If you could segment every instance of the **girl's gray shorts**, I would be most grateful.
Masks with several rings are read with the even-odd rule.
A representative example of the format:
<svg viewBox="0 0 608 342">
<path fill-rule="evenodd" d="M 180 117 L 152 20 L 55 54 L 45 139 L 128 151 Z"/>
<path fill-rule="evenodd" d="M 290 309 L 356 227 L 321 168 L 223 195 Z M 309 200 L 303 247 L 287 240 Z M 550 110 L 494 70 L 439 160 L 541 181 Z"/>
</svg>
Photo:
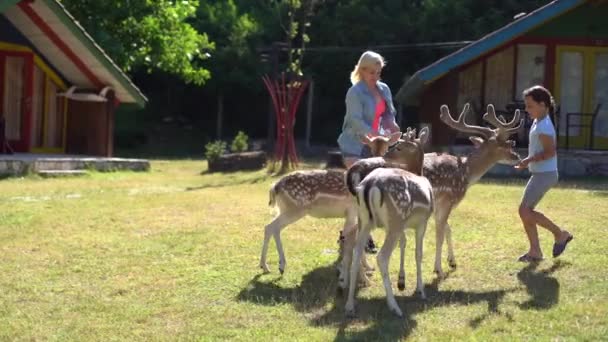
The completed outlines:
<svg viewBox="0 0 608 342">
<path fill-rule="evenodd" d="M 527 207 L 533 210 L 543 197 L 548 190 L 555 185 L 558 181 L 558 171 L 550 171 L 546 172 L 531 173 L 532 174 L 525 188 L 523 196 L 521 203 L 521 206 Z"/>
</svg>

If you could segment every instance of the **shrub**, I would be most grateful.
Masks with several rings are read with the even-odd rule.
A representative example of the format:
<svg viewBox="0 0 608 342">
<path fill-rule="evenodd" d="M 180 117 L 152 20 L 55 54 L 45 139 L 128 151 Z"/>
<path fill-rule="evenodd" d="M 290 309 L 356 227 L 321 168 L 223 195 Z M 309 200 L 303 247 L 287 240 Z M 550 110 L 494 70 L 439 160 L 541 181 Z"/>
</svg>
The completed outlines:
<svg viewBox="0 0 608 342">
<path fill-rule="evenodd" d="M 226 142 L 219 140 L 215 140 L 217 141 L 211 142 L 206 144 L 205 149 L 205 157 L 206 157 L 208 161 L 213 161 L 218 159 L 226 150 Z"/>
<path fill-rule="evenodd" d="M 238 133 L 232 142 L 231 147 L 231 151 L 235 153 L 242 152 L 244 152 L 248 150 L 248 137 L 243 131 L 239 131 Z"/>
</svg>

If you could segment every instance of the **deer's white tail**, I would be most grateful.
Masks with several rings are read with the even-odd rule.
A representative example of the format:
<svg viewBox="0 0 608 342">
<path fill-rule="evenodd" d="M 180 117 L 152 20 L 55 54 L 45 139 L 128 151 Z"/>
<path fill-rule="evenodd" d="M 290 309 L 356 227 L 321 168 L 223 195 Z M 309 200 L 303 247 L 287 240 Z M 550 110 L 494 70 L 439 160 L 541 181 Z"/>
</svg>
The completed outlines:
<svg viewBox="0 0 608 342">
<path fill-rule="evenodd" d="M 275 207 L 276 205 L 276 189 L 278 182 L 277 182 L 270 187 L 269 194 L 269 201 L 268 205 L 271 207 Z"/>
</svg>

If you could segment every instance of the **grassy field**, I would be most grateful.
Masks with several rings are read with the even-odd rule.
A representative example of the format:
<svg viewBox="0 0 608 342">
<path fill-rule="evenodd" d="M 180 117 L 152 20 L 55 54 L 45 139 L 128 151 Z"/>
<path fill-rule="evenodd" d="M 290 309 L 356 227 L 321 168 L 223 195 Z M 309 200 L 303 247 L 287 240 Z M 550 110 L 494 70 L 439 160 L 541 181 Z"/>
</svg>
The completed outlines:
<svg viewBox="0 0 608 342">
<path fill-rule="evenodd" d="M 340 219 L 304 219 L 287 228 L 282 235 L 287 258 L 286 272 L 281 278 L 274 243 L 269 248 L 270 274 L 261 275 L 258 265 L 264 226 L 273 218 L 267 205 L 269 185 L 275 180 L 264 172 L 205 174 L 205 161 L 153 161 L 151 173 L 95 173 L 86 177 L 66 179 L 45 179 L 31 177 L 0 181 L 0 340 L 104 341 L 121 340 L 244 340 L 249 341 L 404 340 L 603 340 L 608 339 L 608 222 L 608 185 L 607 181 L 563 182 L 549 193 L 539 207 L 576 236 L 560 260 L 550 259 L 552 236 L 541 230 L 541 243 L 547 259 L 536 266 L 515 262 L 528 246 L 516 210 L 524 185 L 523 180 L 484 182 L 473 187 L 451 219 L 458 267 L 440 282 L 432 272 L 434 253 L 434 224 L 430 223 L 425 240 L 424 274 L 428 299 L 423 302 L 413 295 L 415 286 L 414 242 L 409 231 L 405 293 L 396 289 L 398 252 L 392 256 L 391 273 L 397 298 L 405 317 L 400 319 L 389 313 L 378 271 L 372 276 L 372 286 L 358 292 L 357 319 L 344 319 L 344 296 L 336 291 L 336 237 L 342 223 Z M 383 232 L 375 229 L 374 236 L 381 243 Z"/>
</svg>

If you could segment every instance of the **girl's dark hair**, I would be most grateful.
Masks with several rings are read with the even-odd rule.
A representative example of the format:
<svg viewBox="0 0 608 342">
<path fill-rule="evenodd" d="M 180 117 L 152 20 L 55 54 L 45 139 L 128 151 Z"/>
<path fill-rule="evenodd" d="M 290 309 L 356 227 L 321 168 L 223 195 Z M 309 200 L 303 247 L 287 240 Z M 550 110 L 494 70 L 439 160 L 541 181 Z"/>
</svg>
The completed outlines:
<svg viewBox="0 0 608 342">
<path fill-rule="evenodd" d="M 527 89 L 523 91 L 524 98 L 529 96 L 536 102 L 540 103 L 544 103 L 549 108 L 549 112 L 551 115 L 555 114 L 555 103 L 553 98 L 551 94 L 547 89 L 540 85 L 536 85 Z"/>
</svg>

